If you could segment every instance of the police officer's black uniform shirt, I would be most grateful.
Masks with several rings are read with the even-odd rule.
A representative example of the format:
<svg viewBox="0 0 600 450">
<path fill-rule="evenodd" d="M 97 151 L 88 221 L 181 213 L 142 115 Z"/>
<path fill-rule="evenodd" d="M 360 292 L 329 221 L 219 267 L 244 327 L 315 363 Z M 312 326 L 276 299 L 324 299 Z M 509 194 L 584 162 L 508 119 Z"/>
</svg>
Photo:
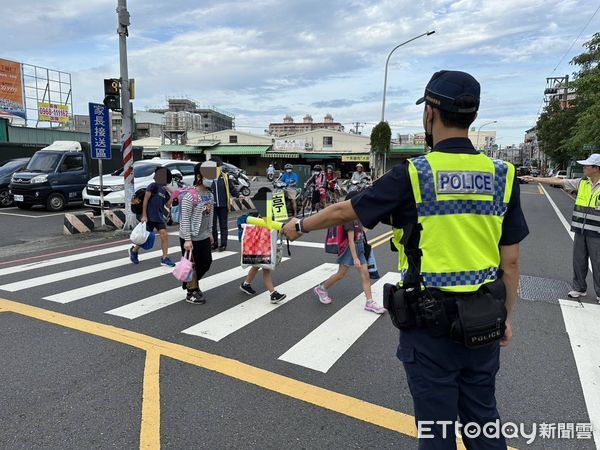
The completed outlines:
<svg viewBox="0 0 600 450">
<path fill-rule="evenodd" d="M 400 228 L 418 221 L 417 210 L 409 175 L 407 162 L 397 165 L 385 175 L 375 182 L 371 188 L 364 191 L 351 199 L 352 206 L 362 224 L 368 228 L 373 228 L 380 222 Z M 503 223 L 500 245 L 510 245 L 517 244 L 530 233 L 520 204 L 520 190 L 518 181 L 515 175 L 512 191 L 507 210 Z M 438 143 L 435 147 L 435 151 L 447 153 L 456 153 L 479 154 L 468 138 L 449 138 Z"/>
</svg>

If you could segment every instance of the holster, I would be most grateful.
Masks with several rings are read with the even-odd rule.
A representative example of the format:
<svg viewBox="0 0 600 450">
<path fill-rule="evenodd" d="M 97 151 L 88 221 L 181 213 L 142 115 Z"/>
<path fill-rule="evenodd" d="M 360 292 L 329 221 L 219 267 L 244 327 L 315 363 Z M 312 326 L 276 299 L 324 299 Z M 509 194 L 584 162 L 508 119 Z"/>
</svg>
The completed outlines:
<svg viewBox="0 0 600 450">
<path fill-rule="evenodd" d="M 405 289 L 392 284 L 386 283 L 384 286 L 384 294 L 383 298 L 384 306 L 388 311 L 393 324 L 397 328 L 403 330 L 415 328 L 420 325 L 417 314 L 417 299 L 415 290 L 412 288 Z"/>
</svg>

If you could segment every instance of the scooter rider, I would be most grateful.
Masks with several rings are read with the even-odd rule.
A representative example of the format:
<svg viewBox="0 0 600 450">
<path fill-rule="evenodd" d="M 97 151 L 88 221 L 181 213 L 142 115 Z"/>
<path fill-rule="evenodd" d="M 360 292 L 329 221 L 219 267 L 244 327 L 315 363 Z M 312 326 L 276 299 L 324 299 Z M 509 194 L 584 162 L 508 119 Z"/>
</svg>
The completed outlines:
<svg viewBox="0 0 600 450">
<path fill-rule="evenodd" d="M 285 172 L 281 176 L 279 180 L 286 184 L 286 194 L 291 201 L 293 210 L 294 212 L 294 216 L 297 216 L 297 204 L 296 200 L 297 196 L 297 187 L 299 180 L 297 173 L 293 169 L 292 164 L 287 164 L 284 166 Z"/>
<path fill-rule="evenodd" d="M 351 183 L 356 181 L 357 182 L 362 182 L 367 178 L 369 178 L 369 176 L 365 171 L 364 173 L 364 168 L 362 164 L 358 163 L 356 166 L 356 170 L 353 174 L 351 178 Z"/>
<path fill-rule="evenodd" d="M 275 169 L 272 163 L 269 165 L 267 169 L 267 177 L 269 181 L 273 181 L 275 174 Z"/>
</svg>

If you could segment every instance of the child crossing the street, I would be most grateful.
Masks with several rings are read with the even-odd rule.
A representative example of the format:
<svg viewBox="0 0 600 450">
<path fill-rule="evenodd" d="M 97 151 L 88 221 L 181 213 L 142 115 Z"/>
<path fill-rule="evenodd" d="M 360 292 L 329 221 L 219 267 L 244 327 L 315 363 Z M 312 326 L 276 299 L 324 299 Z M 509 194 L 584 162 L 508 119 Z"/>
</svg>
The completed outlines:
<svg viewBox="0 0 600 450">
<path fill-rule="evenodd" d="M 146 227 L 149 232 L 158 231 L 161 243 L 162 255 L 159 264 L 163 266 L 174 267 L 175 263 L 168 257 L 168 234 L 165 214 L 165 208 L 169 208 L 171 203 L 170 195 L 166 187 L 172 183 L 172 176 L 170 171 L 163 167 L 157 167 L 154 176 L 154 182 L 147 187 L 144 197 L 143 202 L 141 221 L 145 223 Z M 135 245 L 130 248 L 129 253 L 130 260 L 134 265 L 139 263 L 139 254 L 140 246 Z"/>
<path fill-rule="evenodd" d="M 318 286 L 313 289 L 321 303 L 326 304 L 330 304 L 333 300 L 329 295 L 328 290 L 337 283 L 345 278 L 351 266 L 355 266 L 361 278 L 362 287 L 366 297 L 365 310 L 378 314 L 384 314 L 386 309 L 373 300 L 364 242 L 364 230 L 362 224 L 357 220 L 343 225 L 344 231 L 348 238 L 343 241 L 348 244 L 341 251 L 338 255 L 337 263 L 339 264 L 338 271 Z M 353 191 L 346 196 L 347 201 L 359 192 Z"/>
<path fill-rule="evenodd" d="M 239 289 L 249 295 L 255 295 L 258 293 L 252 288 L 252 284 L 259 270 L 262 270 L 263 282 L 270 294 L 270 299 L 271 303 L 276 304 L 287 298 L 285 294 L 280 293 L 275 290 L 272 277 L 272 270 L 265 268 L 262 264 L 252 265 L 247 276 L 241 285 Z M 257 203 L 265 201 L 267 196 L 268 188 L 260 188 L 254 198 L 255 202 Z M 247 216 L 251 216 L 260 218 L 259 214 L 256 212 L 241 217 L 238 220 L 238 227 L 240 231 L 239 236 L 240 241 L 242 241 L 242 226 L 246 221 Z M 244 250 L 244 242 L 242 242 L 242 253 Z M 278 245 L 271 241 L 271 246 Z M 273 234 L 271 234 L 271 239 L 273 239 Z"/>
</svg>

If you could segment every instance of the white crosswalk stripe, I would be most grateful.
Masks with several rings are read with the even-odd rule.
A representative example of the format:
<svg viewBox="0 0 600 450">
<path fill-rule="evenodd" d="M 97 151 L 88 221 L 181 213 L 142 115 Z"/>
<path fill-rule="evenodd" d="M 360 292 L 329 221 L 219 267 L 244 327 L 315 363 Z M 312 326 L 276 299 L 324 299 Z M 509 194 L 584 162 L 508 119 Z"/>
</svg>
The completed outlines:
<svg viewBox="0 0 600 450">
<path fill-rule="evenodd" d="M 109 258 L 119 252 L 125 252 L 132 244 L 125 244 L 1 269 L 0 276 L 21 273 L 22 279 L 0 285 L 0 290 L 15 292 L 69 280 L 69 289 L 43 297 L 44 300 L 65 305 L 86 300 L 95 297 L 101 302 L 104 298 L 113 298 L 114 291 L 170 275 L 172 270 L 168 267 L 154 267 L 138 272 L 115 276 L 113 269 L 131 264 L 128 257 L 121 257 L 107 261 L 91 264 L 87 261 L 105 255 Z M 315 329 L 306 330 L 307 335 L 278 358 L 288 363 L 327 373 L 378 319 L 379 315 L 364 311 L 364 294 L 360 294 Z M 260 319 L 271 312 L 300 296 L 336 272 L 338 265 L 325 263 L 290 278 L 284 270 L 279 270 L 275 279 L 283 281 L 276 288 L 287 296 L 280 304 L 270 304 L 270 292 L 264 292 L 210 317 L 181 331 L 176 329 L 171 332 L 178 332 L 218 342 Z M 166 314 L 161 310 L 184 300 L 185 292 L 176 280 L 172 279 L 167 284 L 162 282 L 147 284 L 156 290 L 147 293 L 136 288 L 132 292 L 145 294 L 145 297 L 107 310 L 104 314 L 133 320 L 152 314 Z M 220 288 L 232 283 L 240 283 L 249 271 L 239 266 L 239 253 L 233 251 L 213 252 L 213 261 L 226 260 L 219 273 L 213 268 L 200 282 L 201 289 L 206 292 Z M 381 287 L 385 282 L 395 283 L 400 279 L 398 274 L 388 273 L 372 287 L 375 299 L 381 304 Z M 36 277 L 37 270 L 78 261 L 78 267 Z M 141 261 L 161 257 L 161 249 L 140 254 Z M 92 274 L 98 275 L 93 283 L 83 286 L 83 281 L 78 285 L 77 278 Z M 295 242 L 294 245 L 321 249 L 323 244 L 311 242 Z M 179 254 L 180 246 L 169 247 L 169 253 Z M 230 236 L 230 240 L 237 240 L 237 236 Z M 283 258 L 284 263 L 291 258 Z"/>
<path fill-rule="evenodd" d="M 171 274 L 173 268 L 161 266 L 156 268 L 136 273 L 90 285 L 64 292 L 44 297 L 47 300 L 63 304 L 68 303 L 117 289 L 165 275 Z M 218 260 L 237 253 L 227 251 L 213 254 L 213 260 Z"/>
<path fill-rule="evenodd" d="M 154 312 L 183 300 L 184 295 L 181 286 L 161 293 L 105 312 L 109 314 L 130 319 L 135 319 L 150 313 Z M 248 269 L 243 269 L 239 266 L 228 270 L 202 279 L 200 284 L 203 292 L 207 292 L 228 283 L 246 276 Z M 283 258 L 282 262 L 286 261 L 290 258 Z"/>
<path fill-rule="evenodd" d="M 279 290 L 287 295 L 286 299 L 277 304 L 271 304 L 269 291 L 258 295 L 238 305 L 182 331 L 183 333 L 203 337 L 217 342 L 235 332 L 297 297 L 324 280 L 337 271 L 338 266 L 334 264 L 323 264 L 278 286 Z"/>
<path fill-rule="evenodd" d="M 80 276 L 99 272 L 112 269 L 132 263 L 128 257 L 92 265 L 84 266 L 74 269 L 29 279 L 0 286 L 0 290 L 13 292 L 52 283 Z M 140 254 L 140 261 L 156 257 L 162 256 L 162 249 L 148 253 Z M 180 247 L 170 247 L 168 250 L 169 253 L 180 250 Z"/>
<path fill-rule="evenodd" d="M 325 373 L 337 362 L 337 361 L 367 330 L 380 316 L 372 312 L 364 311 L 365 299 L 364 294 L 361 293 L 322 324 L 282 355 L 278 359 Z M 383 306 L 383 284 L 388 283 L 394 284 L 401 281 L 401 275 L 397 273 L 387 273 L 372 286 L 374 300 Z"/>
<path fill-rule="evenodd" d="M 31 270 L 43 268 L 86 259 L 109 254 L 129 249 L 133 245 L 130 243 L 124 245 L 109 247 L 97 250 L 81 253 L 74 254 L 72 255 L 34 262 L 26 264 L 9 267 L 0 270 L 0 276 L 10 275 L 16 273 L 25 272 Z"/>
</svg>

